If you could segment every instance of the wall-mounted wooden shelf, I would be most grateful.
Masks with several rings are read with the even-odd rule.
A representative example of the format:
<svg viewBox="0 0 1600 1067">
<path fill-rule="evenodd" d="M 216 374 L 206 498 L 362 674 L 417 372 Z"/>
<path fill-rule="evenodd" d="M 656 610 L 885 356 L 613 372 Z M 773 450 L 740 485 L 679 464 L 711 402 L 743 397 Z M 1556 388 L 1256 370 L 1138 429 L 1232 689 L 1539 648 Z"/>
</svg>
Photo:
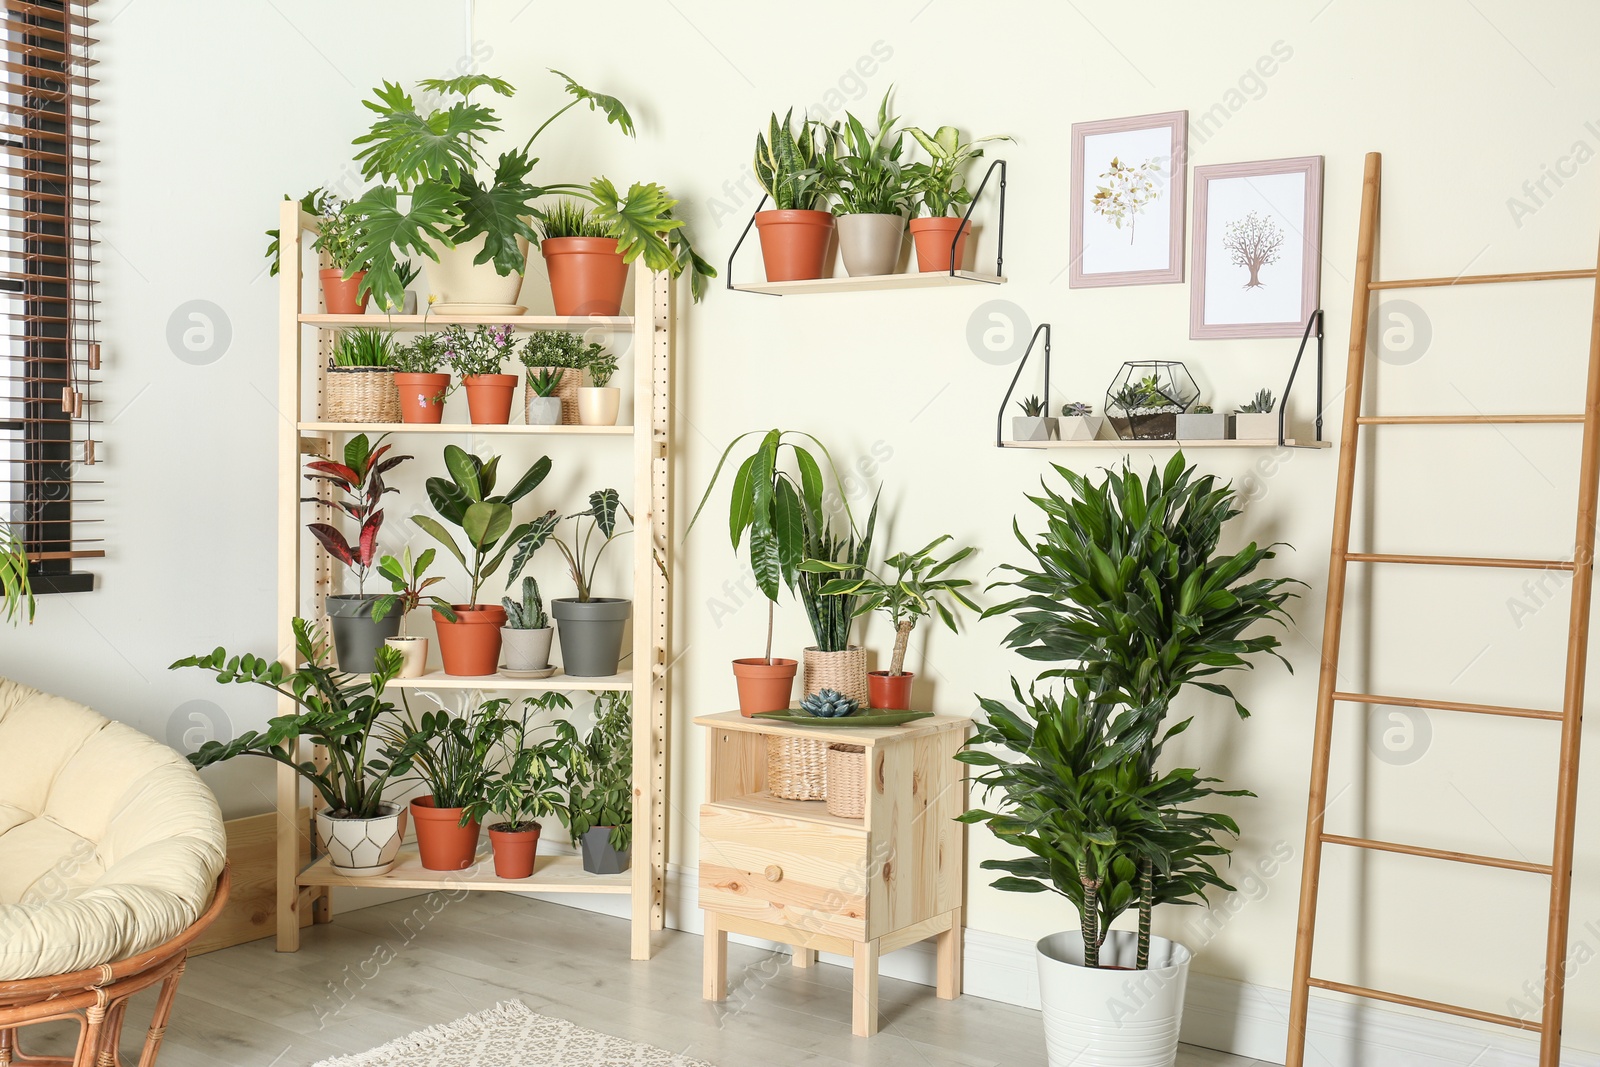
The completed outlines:
<svg viewBox="0 0 1600 1067">
<path fill-rule="evenodd" d="M 874 276 L 830 278 L 781 282 L 758 282 L 738 283 L 731 286 L 734 290 L 780 296 L 821 293 L 862 292 L 901 289 L 924 289 L 981 284 L 995 285 L 1004 284 L 1007 279 L 1003 276 L 958 270 L 953 274 L 941 271 L 924 273 L 918 272 Z"/>
<path fill-rule="evenodd" d="M 394 867 L 386 874 L 374 876 L 350 876 L 334 871 L 327 856 L 318 860 L 299 874 L 297 881 L 301 887 L 349 887 L 421 890 L 454 889 L 511 892 L 627 894 L 631 892 L 631 875 L 626 872 L 614 875 L 595 875 L 585 872 L 577 855 L 538 855 L 533 876 L 525 879 L 503 879 L 496 876 L 488 853 L 480 855 L 474 867 L 458 871 L 434 871 L 422 867 L 415 843 L 403 845 Z"/>
<path fill-rule="evenodd" d="M 460 690 L 464 689 L 520 691 L 630 691 L 633 687 L 633 676 L 630 670 L 612 676 L 585 678 L 566 675 L 559 671 L 554 675 L 545 679 L 515 678 L 500 674 L 480 676 L 452 676 L 436 671 L 414 678 L 394 678 L 389 683 L 390 687 L 436 690 L 443 689 Z"/>
<path fill-rule="evenodd" d="M 453 325 L 509 325 L 518 330 L 560 329 L 581 330 L 598 327 L 624 332 L 634 330 L 635 319 L 631 316 L 602 317 L 598 316 L 471 316 L 449 317 L 435 313 L 430 315 L 387 315 L 369 314 L 343 315 L 308 313 L 297 316 L 301 324 L 328 328 L 349 327 L 387 327 L 410 330 L 438 330 Z"/>
<path fill-rule="evenodd" d="M 534 425 L 442 423 L 436 424 L 414 423 L 368 423 L 303 422 L 298 424 L 300 432 L 315 433 L 423 434 L 468 435 L 599 436 L 604 437 L 632 436 L 632 425 Z"/>
<path fill-rule="evenodd" d="M 1206 448 L 1229 448 L 1274 449 L 1280 447 L 1311 449 L 1331 448 L 1331 441 L 1299 441 L 1287 438 L 1281 447 L 1275 439 L 1249 440 L 1205 440 L 1191 441 L 1169 440 L 1130 440 L 1108 439 L 1077 441 L 1008 442 L 1000 444 L 1004 448 L 1045 450 L 1064 449 L 1137 449 L 1168 450 Z"/>
</svg>

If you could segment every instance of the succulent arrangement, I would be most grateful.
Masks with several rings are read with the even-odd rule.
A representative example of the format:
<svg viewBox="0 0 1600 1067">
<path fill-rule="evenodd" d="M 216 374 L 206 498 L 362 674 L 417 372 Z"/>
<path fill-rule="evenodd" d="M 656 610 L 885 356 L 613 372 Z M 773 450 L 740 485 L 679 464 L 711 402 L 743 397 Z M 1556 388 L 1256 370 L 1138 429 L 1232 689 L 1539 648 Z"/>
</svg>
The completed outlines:
<svg viewBox="0 0 1600 1067">
<path fill-rule="evenodd" d="M 1065 403 L 1061 410 L 1062 417 L 1088 417 L 1093 415 L 1094 410 L 1092 405 L 1079 401 Z"/>
<path fill-rule="evenodd" d="M 1018 401 L 1018 406 L 1023 412 L 1025 417 L 1035 418 L 1045 416 L 1045 403 L 1038 395 L 1033 395 Z"/>
<path fill-rule="evenodd" d="M 1191 408 L 1189 413 L 1199 415 L 1205 415 L 1214 414 L 1214 409 L 1212 405 L 1205 403 L 1197 403 Z"/>
<path fill-rule="evenodd" d="M 857 700 L 832 689 L 825 688 L 804 698 L 800 705 L 801 709 L 814 717 L 823 718 L 842 718 L 854 714 L 858 708 Z"/>
<path fill-rule="evenodd" d="M 507 615 L 505 628 L 521 630 L 535 630 L 548 628 L 549 622 L 537 582 L 532 576 L 523 577 L 520 601 L 507 597 L 502 597 L 502 603 Z"/>
<path fill-rule="evenodd" d="M 1267 414 L 1273 412 L 1277 401 L 1270 389 L 1260 389 L 1251 401 L 1239 407 L 1236 412 L 1243 414 Z"/>
<path fill-rule="evenodd" d="M 1139 413 L 1175 413 L 1184 409 L 1184 400 L 1162 385 L 1158 375 L 1152 374 L 1126 384 L 1113 395 L 1108 402 L 1108 407 L 1114 408 L 1126 414 Z"/>
</svg>

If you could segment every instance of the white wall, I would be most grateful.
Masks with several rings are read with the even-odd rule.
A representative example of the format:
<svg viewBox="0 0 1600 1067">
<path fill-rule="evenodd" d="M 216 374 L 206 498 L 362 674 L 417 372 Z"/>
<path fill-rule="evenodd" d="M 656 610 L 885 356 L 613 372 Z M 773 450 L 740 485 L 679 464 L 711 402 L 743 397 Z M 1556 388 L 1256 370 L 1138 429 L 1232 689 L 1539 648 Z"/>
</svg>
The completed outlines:
<svg viewBox="0 0 1600 1067">
<path fill-rule="evenodd" d="M 1380 278 L 1590 265 L 1598 226 L 1599 76 L 1590 56 L 1600 11 L 1587 4 L 1310 2 L 1101 6 L 822 3 L 802 22 L 730 2 L 622 5 L 601 23 L 587 9 L 484 0 L 471 33 L 494 50 L 485 67 L 524 90 L 506 111 L 513 132 L 548 113 L 555 67 L 628 102 L 641 124 L 636 144 L 569 116 L 540 145 L 554 172 L 665 181 L 708 259 L 723 263 L 757 198 L 745 175 L 754 132 L 774 107 L 869 113 L 892 83 L 907 121 L 1012 135 L 1005 288 L 781 299 L 718 291 L 682 311 L 677 376 L 679 534 L 725 442 L 740 431 L 777 426 L 814 431 L 883 488 L 888 542 L 908 545 L 944 532 L 982 547 L 980 571 L 1017 557 L 1010 520 L 1035 526 L 1023 496 L 1049 470 L 1043 455 L 991 447 L 995 407 L 1012 370 L 977 358 L 965 332 L 1002 300 L 1055 327 L 1057 400 L 1099 397 L 1121 359 L 1179 357 L 1226 404 L 1285 377 L 1292 342 L 1187 341 L 1187 285 L 1069 291 L 1065 205 L 1071 122 L 1187 108 L 1216 118 L 1191 144 L 1192 164 L 1325 155 L 1323 302 L 1329 317 L 1329 430 L 1338 427 L 1363 153 L 1384 152 L 1387 194 Z M 171 658 L 219 643 L 265 650 L 271 638 L 273 302 L 258 252 L 278 194 L 334 178 L 362 121 L 358 88 L 436 74 L 470 51 L 455 5 L 276 5 L 237 5 L 219 27 L 196 4 L 131 3 L 104 30 L 102 77 L 108 517 L 118 545 L 95 594 L 47 600 L 34 629 L 3 636 L 0 670 L 88 701 L 159 736 L 186 700 L 214 700 L 232 730 L 260 724 L 268 705 L 165 672 Z M 1158 926 L 1200 948 L 1198 971 L 1271 989 L 1288 987 L 1335 468 L 1335 452 L 1197 454 L 1201 467 L 1248 487 L 1251 501 L 1232 538 L 1291 542 L 1277 569 L 1312 583 L 1285 644 L 1297 673 L 1266 663 L 1236 685 L 1256 716 L 1241 724 L 1216 700 L 1192 699 L 1199 720 L 1178 755 L 1260 797 L 1234 806 L 1245 831 L 1231 871 L 1242 892 L 1211 913 L 1170 909 Z M 1329 854 L 1318 972 L 1499 1011 L 1540 975 L 1545 881 L 1532 876 Z M 1369 747 L 1355 709 L 1343 708 L 1329 828 L 1486 853 L 1548 858 L 1555 730 L 1542 724 L 1430 717 L 1378 723 Z M 1370 611 L 1350 611 L 1341 687 L 1549 707 L 1559 698 L 1566 601 L 1559 581 L 1526 592 L 1520 572 L 1377 574 Z M 1380 430 L 1379 517 L 1360 516 L 1358 539 L 1379 549 L 1559 557 L 1570 550 L 1576 431 Z M 1413 296 L 1432 332 L 1421 358 L 1379 364 L 1374 403 L 1389 411 L 1577 411 L 1590 287 L 1565 283 L 1536 291 L 1487 289 Z M 739 589 L 743 571 L 714 522 L 675 551 L 673 863 L 694 864 L 702 753 L 689 718 L 734 702 L 727 661 L 759 647 L 764 608 Z M 1004 622 L 914 640 L 922 697 L 939 711 L 964 713 L 1026 664 L 999 648 Z M 1582 791 L 1568 1043 L 1600 1051 L 1600 980 L 1586 923 L 1600 918 L 1595 775 Z M 1073 922 L 1059 901 L 995 894 L 973 867 L 968 923 L 977 930 L 1028 939 Z M 211 366 L 193 367 L 173 357 L 162 334 L 172 309 L 193 298 L 219 303 L 233 324 L 233 346 Z M 233 815 L 263 808 L 270 775 L 240 767 L 213 776 Z M 802 611 L 785 604 L 778 639 L 791 655 L 808 640 Z M 1398 757 L 1381 738 L 1394 725 L 1431 735 Z M 1112 450 L 1070 456 L 1080 469 L 1119 459 Z M 875 621 L 864 636 L 882 657 L 890 635 Z M 1283 57 L 1269 78 L 1251 72 L 1274 49 Z M 973 864 L 998 850 L 973 833 Z M 753 244 L 742 255 L 742 278 L 759 272 Z M 1309 393 L 1293 412 L 1308 433 Z"/>
</svg>

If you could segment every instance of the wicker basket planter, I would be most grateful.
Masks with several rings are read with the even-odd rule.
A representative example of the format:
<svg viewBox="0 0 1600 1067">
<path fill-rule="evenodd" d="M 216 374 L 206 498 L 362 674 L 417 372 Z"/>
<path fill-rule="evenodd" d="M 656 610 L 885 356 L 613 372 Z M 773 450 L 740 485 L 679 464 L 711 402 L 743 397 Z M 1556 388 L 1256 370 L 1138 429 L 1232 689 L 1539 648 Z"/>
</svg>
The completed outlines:
<svg viewBox="0 0 1600 1067">
<path fill-rule="evenodd" d="M 865 811 L 867 777 L 865 747 L 836 743 L 828 745 L 825 789 L 827 811 L 838 818 L 862 819 Z"/>
<path fill-rule="evenodd" d="M 858 645 L 839 652 L 823 652 L 812 646 L 804 649 L 803 672 L 803 696 L 809 696 L 823 689 L 832 689 L 855 700 L 863 708 L 869 705 L 866 650 Z"/>
<path fill-rule="evenodd" d="M 401 421 L 400 401 L 394 371 L 384 367 L 338 367 L 330 365 L 327 369 L 324 387 L 323 418 L 330 422 L 359 423 L 397 423 Z"/>
<path fill-rule="evenodd" d="M 526 372 L 526 376 L 533 376 L 545 372 L 562 372 L 561 380 L 552 396 L 561 399 L 561 425 L 579 425 L 578 397 L 583 375 L 582 369 L 551 367 L 529 367 Z M 527 418 L 529 401 L 533 397 L 532 390 L 525 390 L 525 421 L 532 425 L 532 420 Z"/>
<path fill-rule="evenodd" d="M 828 745 L 826 741 L 780 734 L 769 734 L 767 738 L 767 789 L 771 795 L 784 799 L 809 801 L 826 799 L 826 781 L 828 758 Z"/>
</svg>

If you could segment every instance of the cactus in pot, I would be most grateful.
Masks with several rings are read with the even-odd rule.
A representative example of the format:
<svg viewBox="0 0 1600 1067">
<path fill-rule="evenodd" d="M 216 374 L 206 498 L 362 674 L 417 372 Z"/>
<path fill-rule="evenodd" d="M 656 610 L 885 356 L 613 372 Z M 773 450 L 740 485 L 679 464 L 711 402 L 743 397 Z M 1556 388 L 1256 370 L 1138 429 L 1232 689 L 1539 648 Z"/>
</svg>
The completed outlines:
<svg viewBox="0 0 1600 1067">
<path fill-rule="evenodd" d="M 520 600 L 507 596 L 501 599 L 507 618 L 501 629 L 505 669 L 512 671 L 541 671 L 549 668 L 548 659 L 553 633 L 536 580 L 530 576 L 523 579 Z"/>
</svg>

